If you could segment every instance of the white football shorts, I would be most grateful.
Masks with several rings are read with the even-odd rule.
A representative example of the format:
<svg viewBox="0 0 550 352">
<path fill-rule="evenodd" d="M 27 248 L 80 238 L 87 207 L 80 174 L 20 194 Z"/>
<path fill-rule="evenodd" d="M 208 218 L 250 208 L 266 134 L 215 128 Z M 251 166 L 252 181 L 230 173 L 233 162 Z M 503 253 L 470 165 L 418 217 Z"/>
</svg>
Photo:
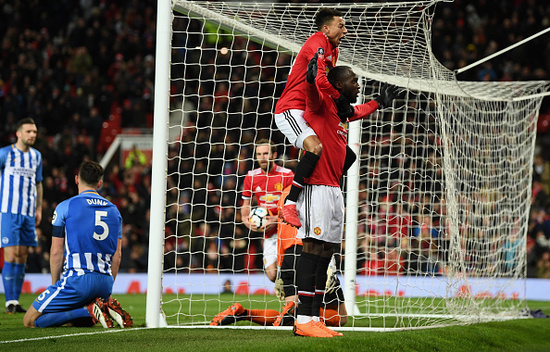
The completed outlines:
<svg viewBox="0 0 550 352">
<path fill-rule="evenodd" d="M 339 244 L 342 240 L 344 221 L 344 204 L 343 193 L 339 187 L 320 185 L 308 185 L 306 184 L 297 200 L 297 209 L 302 226 L 298 229 L 297 238 L 303 239 L 308 238 L 312 238 L 326 242 Z"/>
<path fill-rule="evenodd" d="M 264 268 L 267 268 L 266 269 L 271 265 L 277 262 L 277 235 L 275 234 L 269 238 L 265 238 L 263 242 L 263 258 Z"/>
<path fill-rule="evenodd" d="M 315 134 L 314 130 L 308 125 L 304 118 L 304 110 L 291 109 L 279 114 L 275 114 L 275 121 L 278 128 L 287 138 L 292 145 L 299 149 L 303 149 L 303 141 L 308 137 Z"/>
</svg>

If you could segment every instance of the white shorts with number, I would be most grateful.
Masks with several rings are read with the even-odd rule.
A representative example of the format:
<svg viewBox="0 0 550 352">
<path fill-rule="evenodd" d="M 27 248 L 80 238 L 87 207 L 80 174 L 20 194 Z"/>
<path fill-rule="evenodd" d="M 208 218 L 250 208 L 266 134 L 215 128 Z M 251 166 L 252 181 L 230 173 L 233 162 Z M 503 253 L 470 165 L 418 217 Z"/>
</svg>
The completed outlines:
<svg viewBox="0 0 550 352">
<path fill-rule="evenodd" d="M 342 240 L 343 229 L 344 225 L 344 206 L 343 193 L 339 187 L 319 185 L 305 185 L 297 201 L 297 209 L 302 226 L 298 229 L 297 238 L 303 239 L 308 238 L 312 238 L 326 242 L 339 244 Z"/>
<path fill-rule="evenodd" d="M 275 234 L 269 238 L 265 238 L 263 242 L 263 258 L 264 268 L 266 269 L 271 265 L 277 262 L 277 235 Z"/>
<path fill-rule="evenodd" d="M 292 145 L 299 149 L 303 149 L 303 141 L 308 137 L 315 134 L 314 130 L 308 125 L 304 118 L 304 110 L 291 109 L 279 114 L 275 114 L 275 121 L 278 128 L 287 138 Z"/>
</svg>

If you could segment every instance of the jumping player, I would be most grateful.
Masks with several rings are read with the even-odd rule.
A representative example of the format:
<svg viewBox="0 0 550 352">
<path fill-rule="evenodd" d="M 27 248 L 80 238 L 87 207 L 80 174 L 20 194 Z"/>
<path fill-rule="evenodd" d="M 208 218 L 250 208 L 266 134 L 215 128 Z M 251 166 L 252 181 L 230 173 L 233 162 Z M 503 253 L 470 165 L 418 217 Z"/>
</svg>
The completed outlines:
<svg viewBox="0 0 550 352">
<path fill-rule="evenodd" d="M 319 64 L 323 74 L 318 75 L 316 82 L 319 90 L 335 101 L 340 115 L 348 117 L 352 112 L 350 103 L 328 82 L 325 72 L 336 65 L 339 53 L 339 46 L 347 31 L 341 11 L 334 9 L 322 8 L 315 14 L 315 21 L 318 31 L 308 38 L 297 55 L 292 67 L 284 90 L 276 105 L 275 112 L 275 121 L 279 129 L 296 148 L 304 149 L 305 153 L 296 167 L 293 185 L 281 214 L 284 221 L 296 227 L 301 227 L 296 208 L 296 202 L 306 179 L 310 176 L 322 153 L 323 147 L 315 132 L 307 124 L 303 117 L 306 106 L 306 94 L 305 77 L 308 63 L 315 53 L 320 57 Z"/>
</svg>

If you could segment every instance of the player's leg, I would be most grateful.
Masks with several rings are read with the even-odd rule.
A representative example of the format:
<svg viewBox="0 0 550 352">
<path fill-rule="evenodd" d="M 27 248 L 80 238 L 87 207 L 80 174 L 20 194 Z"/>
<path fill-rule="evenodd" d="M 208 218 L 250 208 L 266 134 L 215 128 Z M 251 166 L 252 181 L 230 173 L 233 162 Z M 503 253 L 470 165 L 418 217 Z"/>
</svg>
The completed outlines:
<svg viewBox="0 0 550 352">
<path fill-rule="evenodd" d="M 322 145 L 320 140 L 317 135 L 313 134 L 306 137 L 303 141 L 303 148 L 305 152 L 303 156 L 300 160 L 295 170 L 295 174 L 291 188 L 291 189 L 285 201 L 285 205 L 290 204 L 295 204 L 299 195 L 303 188 L 305 183 L 305 179 L 310 177 L 316 165 L 320 158 L 322 151 Z"/>
<path fill-rule="evenodd" d="M 29 247 L 36 247 L 38 244 L 35 226 L 35 218 L 30 216 L 21 216 L 22 220 L 20 232 L 20 244 L 16 259 L 15 280 L 15 288 L 16 300 L 18 301 L 21 294 L 25 276 L 25 268 L 28 257 Z M 17 302 L 16 307 L 16 312 L 27 312 Z"/>
<path fill-rule="evenodd" d="M 22 228 L 24 224 L 24 217 L 18 214 L 2 213 L 0 217 L 0 225 L 1 241 L 4 252 L 4 266 L 2 272 L 2 277 L 6 301 L 6 308 L 5 312 L 11 314 L 25 311 L 19 304 L 19 299 L 24 280 L 25 266 L 28 254 L 28 249 L 22 236 L 23 232 Z M 36 243 L 34 235 L 32 243 Z"/>
<path fill-rule="evenodd" d="M 272 309 L 246 309 L 239 303 L 234 303 L 227 309 L 217 314 L 209 324 L 211 326 L 216 326 L 229 325 L 242 320 L 248 320 L 261 325 L 268 326 L 273 325 L 280 312 Z"/>
<path fill-rule="evenodd" d="M 316 275 L 315 294 L 312 309 L 312 313 L 314 320 L 319 321 L 319 313 L 321 308 L 323 304 L 323 299 L 325 295 L 325 290 L 327 279 L 327 270 L 329 266 L 332 256 L 333 250 L 333 245 L 329 243 L 325 243 L 321 257 L 320 255 L 319 263 L 317 269 Z"/>
<path fill-rule="evenodd" d="M 299 228 L 301 225 L 296 209 L 296 202 L 305 182 L 304 180 L 310 176 L 314 169 L 319 159 L 322 152 L 322 144 L 311 127 L 309 127 L 303 117 L 305 111 L 299 110 L 289 110 L 275 116 L 275 121 L 279 129 L 287 138 L 291 144 L 297 148 L 306 150 L 303 157 L 300 160 L 296 168 L 292 186 L 289 194 L 286 199 L 285 204 L 280 214 L 284 221 Z"/>
<path fill-rule="evenodd" d="M 280 277 L 283 283 L 283 288 L 285 303 L 279 315 L 273 325 L 276 326 L 290 326 L 294 325 L 296 314 L 296 308 L 298 304 L 298 298 L 296 282 L 296 265 L 299 257 L 302 251 L 302 245 L 295 245 L 290 247 L 285 251 L 282 263 L 280 269 Z"/>
<path fill-rule="evenodd" d="M 277 234 L 263 240 L 263 258 L 264 270 L 266 275 L 270 281 L 275 282 L 277 275 Z"/>
<path fill-rule="evenodd" d="M 312 238 L 303 238 L 303 249 L 297 264 L 296 283 L 297 283 L 299 304 L 296 310 L 297 314 L 296 321 L 294 327 L 294 334 L 299 336 L 322 337 L 333 337 L 315 324 L 317 323 L 313 319 L 312 309 L 315 292 L 316 272 L 323 246 L 322 242 Z"/>
<path fill-rule="evenodd" d="M 25 327 L 49 327 L 60 326 L 75 320 L 87 319 L 94 323 L 100 322 L 103 327 L 113 327 L 112 322 L 108 314 L 107 307 L 103 302 L 103 298 L 108 298 L 111 293 L 113 283 L 113 279 L 111 276 L 99 274 L 87 274 L 80 276 L 63 277 L 60 281 L 50 286 L 37 297 L 28 311 L 24 318 L 24 323 Z"/>
<path fill-rule="evenodd" d="M 297 237 L 302 238 L 304 245 L 302 256 L 310 250 L 310 243 L 315 239 L 319 244 L 314 249 L 318 257 L 314 273 L 314 279 L 313 283 L 314 289 L 312 297 L 306 303 L 311 302 L 311 307 L 305 306 L 315 324 L 326 333 L 332 336 L 339 336 L 343 334 L 328 329 L 319 318 L 320 308 L 324 294 L 327 277 L 326 271 L 330 262 L 334 245 L 340 243 L 342 239 L 344 210 L 343 195 L 339 187 L 334 187 L 315 185 L 308 185 L 299 199 L 299 211 L 302 218 L 307 225 L 299 229 Z M 301 315 L 308 312 L 300 309 L 302 301 L 300 283 L 301 269 L 299 267 L 297 280 L 299 287 L 300 303 L 298 309 L 297 323 L 303 321 Z"/>
</svg>

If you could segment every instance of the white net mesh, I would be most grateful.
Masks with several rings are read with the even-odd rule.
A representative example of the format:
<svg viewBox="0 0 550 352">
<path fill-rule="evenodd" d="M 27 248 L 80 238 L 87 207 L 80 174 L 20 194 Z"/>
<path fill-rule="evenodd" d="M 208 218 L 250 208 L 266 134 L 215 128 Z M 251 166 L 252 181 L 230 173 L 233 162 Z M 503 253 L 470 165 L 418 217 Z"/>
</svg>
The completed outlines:
<svg viewBox="0 0 550 352">
<path fill-rule="evenodd" d="M 536 122 L 543 92 L 548 90 L 549 82 L 460 82 L 430 54 L 430 30 L 437 0 L 401 3 L 367 4 L 324 4 L 342 10 L 349 33 L 341 45 L 338 65 L 349 65 L 362 77 L 363 95 L 367 101 L 379 90 L 379 81 L 391 82 L 405 90 L 394 106 L 361 123 L 359 181 L 345 196 L 357 198 L 359 207 L 357 239 L 347 234 L 346 241 L 357 241 L 357 311 L 347 325 L 354 327 L 405 328 L 469 322 L 516 316 L 524 306 L 525 240 L 529 207 L 531 170 Z M 253 167 L 254 140 L 267 137 L 278 145 L 279 163 L 293 168 L 298 152 L 289 146 L 273 123 L 272 112 L 286 81 L 292 58 L 314 30 L 313 17 L 319 6 L 289 4 L 202 2 L 174 2 L 175 16 L 172 26 L 171 80 L 165 252 L 162 308 L 170 325 L 204 324 L 234 301 L 259 309 L 279 309 L 281 304 L 273 294 L 273 285 L 261 272 L 261 234 L 252 233 L 240 223 L 240 193 L 244 174 Z"/>
</svg>

